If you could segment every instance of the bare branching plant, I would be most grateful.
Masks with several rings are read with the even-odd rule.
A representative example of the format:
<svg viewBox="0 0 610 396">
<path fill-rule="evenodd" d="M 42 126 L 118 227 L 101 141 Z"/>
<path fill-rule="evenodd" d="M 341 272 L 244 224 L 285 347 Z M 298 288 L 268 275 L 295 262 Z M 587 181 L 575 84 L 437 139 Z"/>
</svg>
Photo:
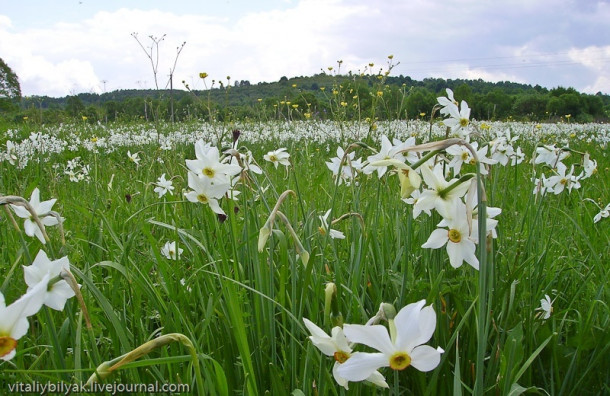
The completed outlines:
<svg viewBox="0 0 610 396">
<path fill-rule="evenodd" d="M 159 73 L 160 51 L 161 42 L 165 41 L 166 33 L 159 37 L 153 35 L 149 35 L 150 43 L 147 47 L 139 38 L 137 31 L 130 34 L 136 41 L 140 47 L 144 52 L 149 60 L 151 65 L 155 87 L 156 90 L 159 91 Z M 173 123 L 174 119 L 173 98 L 173 76 L 176 69 L 179 57 L 186 43 L 185 40 L 182 44 L 176 47 L 176 54 L 172 65 L 169 70 L 169 77 L 164 89 L 170 88 L 170 118 Z M 155 122 L 159 121 L 160 109 L 158 105 L 156 111 L 153 106 L 151 106 Z"/>
</svg>

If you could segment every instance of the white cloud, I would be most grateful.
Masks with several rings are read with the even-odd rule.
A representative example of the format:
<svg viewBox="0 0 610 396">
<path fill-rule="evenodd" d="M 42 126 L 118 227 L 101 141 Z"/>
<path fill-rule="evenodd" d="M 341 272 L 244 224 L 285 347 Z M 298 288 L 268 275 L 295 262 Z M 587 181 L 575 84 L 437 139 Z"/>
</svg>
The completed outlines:
<svg viewBox="0 0 610 396">
<path fill-rule="evenodd" d="M 448 67 L 441 68 L 437 71 L 432 73 L 432 76 L 439 78 L 450 79 L 469 79 L 474 80 L 481 79 L 485 81 L 493 82 L 508 81 L 520 83 L 527 83 L 517 75 L 499 71 L 488 70 L 481 68 L 473 68 L 466 64 L 462 63 L 455 63 L 447 66 Z"/>
<path fill-rule="evenodd" d="M 79 22 L 57 22 L 51 26 L 20 30 L 14 27 L 9 17 L 0 14 L 0 54 L 19 76 L 24 94 L 66 95 L 71 92 L 97 91 L 107 79 L 106 89 L 154 87 L 151 64 L 130 34 L 136 31 L 144 45 L 149 45 L 148 34 L 167 36 L 161 44 L 158 76 L 161 87 L 165 86 L 178 46 L 185 40 L 186 45 L 179 58 L 173 86 L 181 88 L 180 80 L 186 80 L 194 88 L 203 88 L 197 76 L 204 71 L 217 81 L 230 75 L 233 80 L 276 81 L 282 76 L 312 75 L 343 59 L 342 71 L 360 71 L 370 62 L 384 67 L 390 53 L 401 63 L 393 72 L 420 79 L 430 76 L 446 78 L 480 78 L 493 81 L 506 80 L 549 86 L 574 86 L 578 89 L 601 87 L 604 92 L 610 91 L 606 84 L 608 49 L 602 41 L 610 32 L 605 22 L 610 16 L 610 9 L 604 1 L 584 8 L 568 0 L 543 0 L 536 2 L 521 0 L 501 0 L 492 5 L 475 0 L 418 0 L 408 1 L 381 0 L 373 2 L 362 0 L 299 0 L 281 9 L 217 16 L 192 15 L 156 10 L 122 9 L 98 12 Z M 604 55 L 594 58 L 590 53 L 604 49 Z M 571 69 L 556 61 L 569 61 Z"/>
</svg>

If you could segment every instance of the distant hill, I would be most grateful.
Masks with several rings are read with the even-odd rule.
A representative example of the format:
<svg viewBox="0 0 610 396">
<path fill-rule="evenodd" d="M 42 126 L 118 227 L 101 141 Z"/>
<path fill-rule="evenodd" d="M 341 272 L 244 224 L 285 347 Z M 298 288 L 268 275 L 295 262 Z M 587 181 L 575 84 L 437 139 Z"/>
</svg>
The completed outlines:
<svg viewBox="0 0 610 396">
<path fill-rule="evenodd" d="M 68 116 L 84 115 L 91 119 L 136 117 L 150 119 L 150 108 L 162 109 L 163 117 L 169 119 L 172 113 L 177 120 L 196 117 L 228 117 L 239 118 L 260 116 L 263 110 L 267 116 L 282 115 L 286 106 L 286 113 L 290 112 L 290 106 L 295 109 L 294 117 L 313 114 L 323 119 L 340 106 L 345 107 L 345 116 L 373 115 L 378 118 L 415 118 L 421 113 L 429 113 L 436 102 L 436 97 L 446 95 L 445 88 L 453 89 L 456 100 L 466 100 L 472 109 L 472 117 L 479 119 L 502 119 L 508 117 L 542 120 L 569 114 L 580 121 L 607 120 L 610 114 L 610 96 L 605 94 L 587 95 L 570 88 L 559 87 L 551 89 L 506 81 L 493 83 L 479 80 L 428 78 L 421 81 L 415 80 L 407 76 L 348 75 L 331 75 L 322 73 L 313 76 L 283 77 L 278 82 L 264 82 L 253 84 L 246 80 L 231 81 L 231 86 L 206 79 L 209 89 L 192 91 L 186 89 L 162 90 L 139 89 L 119 90 L 100 94 L 86 93 L 58 98 L 43 96 L 23 97 L 21 103 L 21 109 L 65 111 Z M 384 100 L 375 100 L 375 94 Z"/>
</svg>

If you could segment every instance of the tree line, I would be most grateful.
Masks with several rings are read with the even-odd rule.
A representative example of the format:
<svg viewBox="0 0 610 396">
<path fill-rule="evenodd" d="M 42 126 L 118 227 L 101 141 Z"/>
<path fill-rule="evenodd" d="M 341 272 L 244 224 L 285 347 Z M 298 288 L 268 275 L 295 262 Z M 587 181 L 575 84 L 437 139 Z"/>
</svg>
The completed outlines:
<svg viewBox="0 0 610 396">
<path fill-rule="evenodd" d="M 277 82 L 252 84 L 246 80 L 212 81 L 211 88 L 204 90 L 192 90 L 184 82 L 182 89 L 166 90 L 120 90 L 104 93 L 82 93 L 59 98 L 44 96 L 13 96 L 0 96 L 0 117 L 9 122 L 59 123 L 72 121 L 87 122 L 137 121 L 242 120 L 248 119 L 265 120 L 339 119 L 352 120 L 430 118 L 438 96 L 446 96 L 445 89 L 451 88 L 457 101 L 465 100 L 471 108 L 471 118 L 479 120 L 513 120 L 543 122 L 567 119 L 573 122 L 606 122 L 610 117 L 610 95 L 600 93 L 593 95 L 581 93 L 572 88 L 557 87 L 552 89 L 510 82 L 487 82 L 480 80 L 428 78 L 418 81 L 406 76 L 366 75 L 334 75 L 321 73 L 310 77 L 283 77 Z"/>
</svg>

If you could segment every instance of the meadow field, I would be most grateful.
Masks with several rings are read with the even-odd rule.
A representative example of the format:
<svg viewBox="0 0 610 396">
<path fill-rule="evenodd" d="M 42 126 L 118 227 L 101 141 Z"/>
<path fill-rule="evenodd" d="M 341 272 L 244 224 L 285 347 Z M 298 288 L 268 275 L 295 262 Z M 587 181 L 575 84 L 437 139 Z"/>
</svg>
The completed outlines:
<svg viewBox="0 0 610 396">
<path fill-rule="evenodd" d="M 438 101 L 443 108 L 432 121 L 283 121 L 80 124 L 38 126 L 26 124 L 0 132 L 0 265 L 2 269 L 0 311 L 0 368 L 1 394 L 19 384 L 187 384 L 192 394 L 338 395 L 343 394 L 437 395 L 494 394 L 602 395 L 610 393 L 609 335 L 610 189 L 610 127 L 606 124 L 484 122 L 472 121 L 450 97 Z"/>
</svg>

